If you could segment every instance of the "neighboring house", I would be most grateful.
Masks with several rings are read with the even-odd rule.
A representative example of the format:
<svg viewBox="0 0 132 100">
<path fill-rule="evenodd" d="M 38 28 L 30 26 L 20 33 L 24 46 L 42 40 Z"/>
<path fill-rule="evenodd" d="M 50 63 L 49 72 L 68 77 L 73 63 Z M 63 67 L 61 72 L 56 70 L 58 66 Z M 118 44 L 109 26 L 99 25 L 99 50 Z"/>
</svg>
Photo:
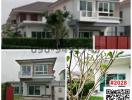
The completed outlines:
<svg viewBox="0 0 132 100">
<path fill-rule="evenodd" d="M 92 38 L 93 35 L 116 35 L 113 33 L 109 31 L 114 28 L 114 29 L 116 28 L 112 26 L 116 26 L 120 23 L 119 8 L 119 0 L 74 0 L 59 0 L 53 3 L 37 2 L 31 4 L 16 8 L 13 9 L 8 20 L 9 23 L 14 25 L 15 26 L 14 29 L 21 34 L 22 34 L 23 37 L 42 38 L 51 38 L 53 37 L 51 32 L 48 31 L 44 29 L 45 24 L 45 20 L 42 20 L 45 18 L 42 18 L 41 14 L 45 11 L 53 12 L 54 11 L 60 9 L 58 10 L 69 11 L 73 18 L 68 22 L 69 30 L 69 38 Z"/>
<path fill-rule="evenodd" d="M 64 100 L 62 99 L 56 99 L 56 95 L 55 88 L 56 84 L 58 87 L 64 86 L 63 87 L 65 86 L 64 82 L 58 81 L 56 81 L 54 80 L 55 76 L 54 78 L 54 73 L 55 71 L 53 70 L 55 62 L 56 62 L 56 58 L 47 58 L 43 59 L 32 59 L 20 60 L 16 60 L 16 61 L 20 66 L 20 70 L 19 74 L 20 82 L 23 88 L 21 91 L 23 92 L 21 93 L 24 99 L 25 100 L 29 99 L 40 100 L 44 99 L 45 100 Z M 61 96 L 64 96 L 64 92 L 63 92 L 62 91 Z M 64 91 L 63 88 L 61 89 Z"/>
<path fill-rule="evenodd" d="M 20 34 L 24 37 L 40 38 L 47 38 L 51 37 L 50 34 L 50 32 L 46 32 L 44 29 L 45 24 L 45 20 L 43 19 L 42 14 L 43 13 L 48 10 L 48 5 L 51 3 L 45 2 L 34 2 L 36 3 L 32 3 L 27 5 L 12 9 L 12 10 L 7 21 L 7 23 L 12 25 L 12 29 L 15 33 L 16 32 Z"/>
<path fill-rule="evenodd" d="M 92 95 L 98 95 L 103 96 L 104 87 L 110 87 L 109 85 L 109 81 L 113 79 L 114 81 L 114 79 L 117 80 L 126 80 L 128 84 L 127 83 L 126 88 L 128 85 L 129 87 L 131 83 L 130 82 L 130 78 L 131 80 L 130 75 L 131 77 L 130 73 L 131 67 L 130 60 L 131 62 L 130 57 L 131 59 L 130 55 L 124 55 L 126 56 L 122 56 L 116 59 L 110 67 L 107 72 L 102 78 L 100 81 L 99 85 L 96 89 L 94 94 Z M 95 77 L 95 83 L 96 83 L 101 73 L 99 72 L 98 72 Z"/>
<path fill-rule="evenodd" d="M 131 3 L 131 0 L 124 0 L 124 1 L 120 3 L 120 16 L 121 20 L 120 18 L 120 23 L 118 27 L 117 26 L 118 34 L 119 35 L 124 35 L 122 36 L 126 35 L 124 36 L 130 36 L 131 35 L 130 31 L 131 33 L 131 5 L 130 7 Z"/>
</svg>

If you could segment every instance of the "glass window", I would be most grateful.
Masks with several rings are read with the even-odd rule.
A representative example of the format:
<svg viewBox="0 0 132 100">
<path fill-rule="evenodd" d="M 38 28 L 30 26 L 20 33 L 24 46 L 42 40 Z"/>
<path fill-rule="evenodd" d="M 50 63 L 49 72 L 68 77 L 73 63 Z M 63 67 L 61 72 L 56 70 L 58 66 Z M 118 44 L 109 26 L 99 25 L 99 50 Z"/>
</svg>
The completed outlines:
<svg viewBox="0 0 132 100">
<path fill-rule="evenodd" d="M 80 39 L 81 38 L 92 38 L 93 34 L 93 32 L 79 32 Z"/>
<path fill-rule="evenodd" d="M 121 80 L 125 80 L 126 79 L 125 74 L 118 74 L 118 79 Z"/>
<path fill-rule="evenodd" d="M 42 38 L 45 38 L 46 36 L 45 32 L 42 32 Z"/>
<path fill-rule="evenodd" d="M 99 3 L 99 11 L 103 11 L 103 3 Z"/>
<path fill-rule="evenodd" d="M 35 74 L 38 75 L 48 74 L 48 65 L 38 64 L 35 66 Z"/>
<path fill-rule="evenodd" d="M 32 85 L 28 87 L 28 94 L 31 95 L 40 95 L 40 86 L 38 86 Z"/>
<path fill-rule="evenodd" d="M 108 11 L 108 3 L 104 3 L 104 11 Z"/>
<path fill-rule="evenodd" d="M 14 94 L 19 94 L 19 86 L 15 86 L 14 89 Z"/>
<path fill-rule="evenodd" d="M 32 32 L 32 38 L 36 38 L 37 36 L 36 32 Z"/>
<path fill-rule="evenodd" d="M 22 75 L 31 75 L 31 67 L 29 66 L 22 66 Z"/>
<path fill-rule="evenodd" d="M 37 32 L 37 39 L 40 39 L 41 37 L 41 32 Z"/>
<path fill-rule="evenodd" d="M 87 9 L 88 11 L 92 11 L 92 2 L 87 2 Z"/>
<path fill-rule="evenodd" d="M 86 10 L 86 1 L 80 1 L 80 10 Z"/>
</svg>

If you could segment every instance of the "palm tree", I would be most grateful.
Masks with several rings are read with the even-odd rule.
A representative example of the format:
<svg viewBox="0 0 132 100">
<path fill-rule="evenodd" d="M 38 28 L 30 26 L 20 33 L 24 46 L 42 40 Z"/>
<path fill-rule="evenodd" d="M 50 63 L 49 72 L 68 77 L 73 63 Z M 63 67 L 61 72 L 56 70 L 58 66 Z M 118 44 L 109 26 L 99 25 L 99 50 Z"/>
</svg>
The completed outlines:
<svg viewBox="0 0 132 100">
<path fill-rule="evenodd" d="M 68 30 L 65 23 L 69 16 L 69 13 L 66 11 L 64 12 L 60 10 L 56 10 L 55 12 L 51 13 L 46 12 L 42 15 L 46 18 L 46 24 L 48 28 L 52 33 L 53 34 L 53 38 L 57 39 L 56 40 L 56 43 L 57 49 L 60 44 L 60 39 L 62 39 L 66 36 L 68 35 Z"/>
</svg>

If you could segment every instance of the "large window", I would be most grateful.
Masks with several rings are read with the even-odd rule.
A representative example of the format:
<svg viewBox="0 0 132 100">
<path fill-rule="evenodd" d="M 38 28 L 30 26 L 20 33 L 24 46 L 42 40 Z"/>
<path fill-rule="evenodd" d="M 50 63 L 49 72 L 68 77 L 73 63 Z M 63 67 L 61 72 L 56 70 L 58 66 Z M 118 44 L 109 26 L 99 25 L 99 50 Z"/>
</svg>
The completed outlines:
<svg viewBox="0 0 132 100">
<path fill-rule="evenodd" d="M 40 95 L 40 86 L 33 85 L 29 85 L 31 86 L 28 86 L 28 95 Z"/>
<path fill-rule="evenodd" d="M 110 2 L 98 2 L 98 6 L 99 16 L 114 16 L 114 10 L 115 4 Z"/>
<path fill-rule="evenodd" d="M 112 80 L 125 80 L 126 79 L 126 75 L 124 74 L 107 74 L 106 76 L 104 75 L 101 80 L 100 83 L 100 91 L 104 91 L 103 90 L 105 86 L 109 86 L 109 81 Z"/>
<path fill-rule="evenodd" d="M 83 16 L 86 17 L 84 16 L 91 17 L 92 17 L 92 2 L 89 2 L 85 0 L 81 0 L 83 1 L 80 1 L 80 11 L 82 12 L 82 16 Z"/>
<path fill-rule="evenodd" d="M 87 38 L 91 39 L 93 34 L 93 32 L 79 32 L 79 37 L 82 38 Z"/>
<path fill-rule="evenodd" d="M 32 32 L 32 38 L 40 39 L 45 38 L 51 38 L 51 32 Z"/>
<path fill-rule="evenodd" d="M 22 75 L 31 75 L 31 66 L 22 66 Z"/>
<path fill-rule="evenodd" d="M 41 75 L 48 74 L 48 65 L 42 64 L 37 64 L 35 67 L 35 75 Z"/>
<path fill-rule="evenodd" d="M 15 86 L 14 89 L 14 94 L 19 94 L 19 86 Z"/>
</svg>

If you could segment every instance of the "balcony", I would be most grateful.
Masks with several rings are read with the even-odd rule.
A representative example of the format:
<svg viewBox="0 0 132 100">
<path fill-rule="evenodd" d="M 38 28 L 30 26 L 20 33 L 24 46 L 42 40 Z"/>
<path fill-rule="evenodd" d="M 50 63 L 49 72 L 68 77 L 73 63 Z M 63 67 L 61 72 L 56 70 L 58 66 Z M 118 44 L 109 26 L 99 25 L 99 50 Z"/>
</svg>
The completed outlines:
<svg viewBox="0 0 132 100">
<path fill-rule="evenodd" d="M 44 75 L 40 74 L 41 75 L 37 74 L 32 74 L 31 72 L 27 73 L 25 73 L 19 72 L 19 78 L 28 78 L 26 79 L 31 78 L 36 78 L 49 79 L 53 79 L 54 77 L 54 75 L 52 74 L 42 74 Z"/>
<path fill-rule="evenodd" d="M 80 13 L 80 21 L 89 22 L 94 22 L 107 23 L 115 23 L 116 24 L 120 23 L 120 18 L 118 16 L 113 14 L 113 16 L 110 15 L 112 14 L 108 13 L 102 12 L 104 13 L 97 11 L 95 12 L 91 11 L 81 10 Z"/>
</svg>

